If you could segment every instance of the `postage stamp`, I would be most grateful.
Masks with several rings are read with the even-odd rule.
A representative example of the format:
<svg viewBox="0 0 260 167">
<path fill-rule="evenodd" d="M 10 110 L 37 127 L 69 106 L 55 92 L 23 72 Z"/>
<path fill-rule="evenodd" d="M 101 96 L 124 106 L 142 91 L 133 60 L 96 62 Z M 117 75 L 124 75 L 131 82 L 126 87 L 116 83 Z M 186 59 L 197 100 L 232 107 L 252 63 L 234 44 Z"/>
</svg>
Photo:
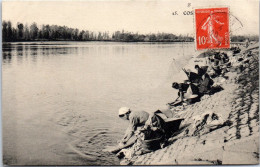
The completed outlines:
<svg viewBox="0 0 260 167">
<path fill-rule="evenodd" d="M 209 49 L 230 48 L 230 44 L 229 23 L 229 8 L 227 7 L 223 7 L 221 8 L 209 8 L 195 9 L 195 16 L 196 38 L 196 50 Z"/>
</svg>

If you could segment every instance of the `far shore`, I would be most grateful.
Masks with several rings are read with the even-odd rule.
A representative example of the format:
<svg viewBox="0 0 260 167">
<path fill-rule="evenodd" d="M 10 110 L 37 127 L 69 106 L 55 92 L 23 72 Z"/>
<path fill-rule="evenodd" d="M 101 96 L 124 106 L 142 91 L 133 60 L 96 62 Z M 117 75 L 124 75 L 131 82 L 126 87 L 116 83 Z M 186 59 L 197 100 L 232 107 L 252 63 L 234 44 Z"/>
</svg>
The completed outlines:
<svg viewBox="0 0 260 167">
<path fill-rule="evenodd" d="M 80 41 L 64 40 L 36 40 L 32 41 L 16 41 L 2 42 L 3 46 L 4 44 L 17 43 L 43 43 L 60 42 L 72 42 L 70 43 L 76 42 L 74 43 L 79 42 L 86 43 L 97 42 L 114 43 L 140 43 L 157 44 L 164 44 L 181 43 L 194 43 L 194 41 L 121 41 L 105 40 L 98 40 L 84 41 Z M 244 42 L 231 42 L 231 45 L 234 44 L 242 45 L 246 43 Z"/>
<path fill-rule="evenodd" d="M 105 40 L 97 40 L 83 41 L 79 41 L 63 40 L 36 40 L 32 41 L 16 41 L 2 42 L 2 44 L 15 43 L 31 43 L 38 42 L 36 43 L 41 42 L 100 42 L 117 43 L 167 43 L 165 44 L 170 43 L 192 43 L 195 41 L 121 41 Z"/>
</svg>

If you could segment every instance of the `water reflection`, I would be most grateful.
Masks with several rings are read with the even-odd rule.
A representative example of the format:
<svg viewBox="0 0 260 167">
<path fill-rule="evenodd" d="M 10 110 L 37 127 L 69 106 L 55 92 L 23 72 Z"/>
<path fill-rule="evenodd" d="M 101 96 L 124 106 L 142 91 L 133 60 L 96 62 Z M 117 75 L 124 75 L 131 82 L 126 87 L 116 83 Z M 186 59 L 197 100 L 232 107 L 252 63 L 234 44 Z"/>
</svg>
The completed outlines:
<svg viewBox="0 0 260 167">
<path fill-rule="evenodd" d="M 12 59 L 12 51 L 10 50 L 11 51 L 6 52 L 8 51 L 3 52 L 3 63 L 7 63 L 10 64 Z"/>
<path fill-rule="evenodd" d="M 38 46 L 30 46 L 30 51 L 32 56 L 34 56 L 38 55 Z"/>
<path fill-rule="evenodd" d="M 17 54 L 18 56 L 22 56 L 23 54 L 23 50 L 24 50 L 22 45 L 17 45 L 16 48 Z"/>
<path fill-rule="evenodd" d="M 53 44 L 48 44 L 42 45 L 44 44 L 28 43 L 5 43 L 2 48 L 3 58 L 3 63 L 11 63 L 12 58 L 13 56 L 17 57 L 17 58 L 19 62 L 26 57 L 30 56 L 31 57 L 33 62 L 37 62 L 37 61 L 40 56 L 44 56 L 47 57 L 51 55 L 54 56 L 64 56 L 70 54 L 77 55 L 80 49 L 84 52 L 89 49 L 88 47 L 84 47 L 70 46 L 62 44 L 55 45 Z"/>
</svg>

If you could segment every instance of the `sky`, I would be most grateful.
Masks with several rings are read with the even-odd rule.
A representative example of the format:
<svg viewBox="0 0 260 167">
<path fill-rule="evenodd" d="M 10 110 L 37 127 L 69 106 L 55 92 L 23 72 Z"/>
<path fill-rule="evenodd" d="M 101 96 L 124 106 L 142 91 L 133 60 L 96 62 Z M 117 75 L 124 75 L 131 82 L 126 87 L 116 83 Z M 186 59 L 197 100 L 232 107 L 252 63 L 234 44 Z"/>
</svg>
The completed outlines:
<svg viewBox="0 0 260 167">
<path fill-rule="evenodd" d="M 194 34 L 194 20 L 193 15 L 183 15 L 183 11 L 191 11 L 195 8 L 216 7 L 229 7 L 230 11 L 230 25 L 231 33 L 238 35 L 259 35 L 259 0 L 174 0 L 111 0 L 103 1 L 99 0 L 63 1 L 59 0 L 53 1 L 9 1 L 11 0 L 2 2 L 2 20 L 10 20 L 15 26 L 17 22 L 28 23 L 36 22 L 38 25 L 47 24 L 65 25 L 72 28 L 77 28 L 81 30 L 100 31 L 107 31 L 112 32 L 123 29 L 126 31 L 142 33 L 154 33 L 161 32 L 188 35 Z M 179 15 L 172 15 L 176 10 Z"/>
</svg>

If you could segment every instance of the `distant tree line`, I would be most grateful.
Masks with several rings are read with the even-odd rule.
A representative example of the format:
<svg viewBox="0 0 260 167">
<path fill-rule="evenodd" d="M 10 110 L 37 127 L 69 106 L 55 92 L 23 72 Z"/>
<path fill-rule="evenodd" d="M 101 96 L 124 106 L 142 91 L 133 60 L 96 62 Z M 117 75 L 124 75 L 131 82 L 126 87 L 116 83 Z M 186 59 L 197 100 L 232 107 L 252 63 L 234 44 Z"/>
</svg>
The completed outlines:
<svg viewBox="0 0 260 167">
<path fill-rule="evenodd" d="M 247 40 L 248 39 L 250 41 L 259 41 L 259 36 L 255 35 L 250 36 L 248 35 L 244 36 L 238 35 L 236 36 L 231 36 L 231 42 L 243 42 Z"/>
<path fill-rule="evenodd" d="M 26 24 L 20 23 L 18 22 L 14 27 L 10 21 L 2 21 L 2 32 L 3 42 L 22 41 L 110 41 L 133 42 L 190 42 L 194 40 L 192 37 L 180 35 L 176 35 L 169 33 L 161 33 L 141 34 L 129 32 L 125 32 L 124 30 L 115 32 L 110 35 L 109 32 L 96 32 L 85 30 L 80 30 L 76 28 L 70 28 L 66 26 L 50 25 L 43 25 L 39 26 L 34 22 L 29 26 Z"/>
<path fill-rule="evenodd" d="M 66 26 L 50 25 L 43 25 L 39 26 L 34 22 L 29 26 L 26 24 L 20 23 L 18 22 L 14 27 L 10 21 L 2 21 L 2 32 L 3 42 L 26 41 L 109 41 L 132 42 L 190 42 L 194 41 L 194 38 L 187 35 L 177 35 L 170 33 L 159 33 L 141 34 L 129 32 L 125 32 L 124 30 L 114 32 L 110 35 L 108 31 L 104 32 L 96 32 L 85 30 L 80 30 L 76 28 L 70 28 Z M 244 42 L 247 38 L 251 41 L 258 41 L 260 36 L 232 36 L 231 39 L 232 42 Z"/>
</svg>

